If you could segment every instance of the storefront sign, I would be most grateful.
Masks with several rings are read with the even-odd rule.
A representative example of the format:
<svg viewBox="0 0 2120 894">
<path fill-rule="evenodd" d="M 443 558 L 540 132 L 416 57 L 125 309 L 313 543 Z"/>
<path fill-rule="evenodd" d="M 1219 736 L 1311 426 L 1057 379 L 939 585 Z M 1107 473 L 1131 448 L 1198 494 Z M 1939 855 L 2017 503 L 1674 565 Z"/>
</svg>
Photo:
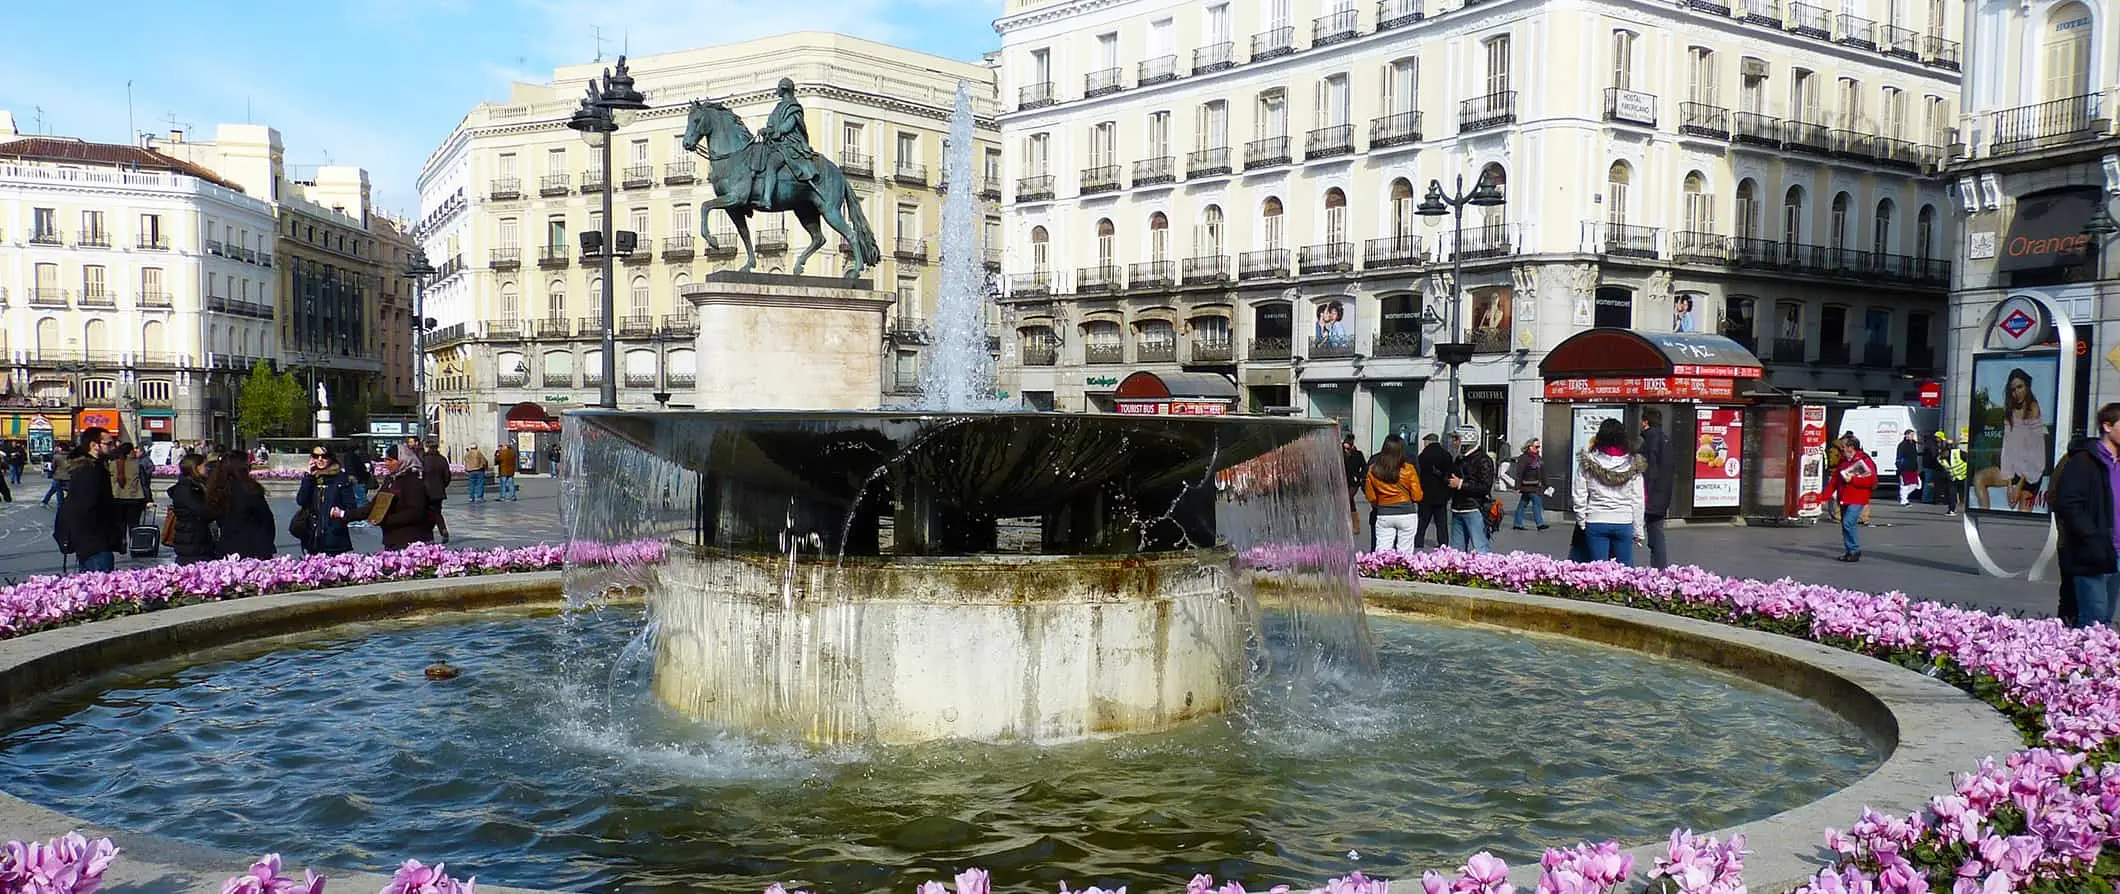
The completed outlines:
<svg viewBox="0 0 2120 894">
<path fill-rule="evenodd" d="M 1686 377 L 1756 378 L 1763 376 L 1763 369 L 1759 367 L 1675 364 L 1672 375 Z"/>
<path fill-rule="evenodd" d="M 1650 94 L 1636 91 L 1614 89 L 1612 93 L 1612 117 L 1616 120 L 1652 126 L 1656 124 L 1655 98 Z"/>
<path fill-rule="evenodd" d="M 143 416 L 141 420 L 143 431 L 152 434 L 173 434 L 173 419 L 169 417 Z"/>
<path fill-rule="evenodd" d="M 1728 398 L 1734 396 L 1734 382 L 1730 378 L 1672 377 L 1626 377 L 1559 379 L 1545 383 L 1545 398 L 1549 400 L 1608 400 L 1681 401 Z"/>
<path fill-rule="evenodd" d="M 556 419 L 537 420 L 531 419 L 508 419 L 506 423 L 506 430 L 513 432 L 562 432 L 561 422 Z"/>
<path fill-rule="evenodd" d="M 1939 382 L 1928 381 L 1921 384 L 1918 391 L 1918 401 L 1920 406 L 1926 408 L 1939 408 L 1942 404 L 1942 387 Z"/>
<path fill-rule="evenodd" d="M 2020 196 L 1996 265 L 1998 270 L 2007 271 L 2041 269 L 2087 262 L 2094 239 L 2087 231 L 2088 224 L 2105 197 L 2103 189 L 2096 187 L 2064 187 Z"/>
<path fill-rule="evenodd" d="M 119 412 L 115 409 L 99 409 L 84 409 L 77 415 L 77 430 L 84 430 L 91 427 L 99 427 L 115 433 L 121 429 Z"/>
<path fill-rule="evenodd" d="M 1508 386 L 1464 386 L 1463 391 L 1463 400 L 1468 401 L 1493 402 L 1506 402 L 1508 398 Z"/>
<path fill-rule="evenodd" d="M 1724 508 L 1741 506 L 1740 459 L 1742 452 L 1742 410 L 1734 407 L 1698 407 L 1696 411 L 1696 438 L 1693 505 L 1697 508 Z"/>
<path fill-rule="evenodd" d="M 1826 471 L 1824 467 L 1827 432 L 1827 409 L 1821 405 L 1801 406 L 1801 434 L 1798 469 L 1798 481 L 1794 484 L 1798 497 L 1797 517 L 1814 518 L 1823 514 L 1823 491 Z"/>
<path fill-rule="evenodd" d="M 1121 401 L 1115 403 L 1115 410 L 1118 415 L 1157 415 L 1161 414 L 1163 403 L 1158 401 Z"/>
<path fill-rule="evenodd" d="M 1085 378 L 1085 385 L 1095 387 L 1112 387 L 1118 384 L 1118 378 L 1113 376 L 1090 376 Z"/>
<path fill-rule="evenodd" d="M 1168 414 L 1182 416 L 1220 416 L 1228 414 L 1230 406 L 1228 402 L 1203 400 L 1172 400 L 1168 406 Z"/>
</svg>

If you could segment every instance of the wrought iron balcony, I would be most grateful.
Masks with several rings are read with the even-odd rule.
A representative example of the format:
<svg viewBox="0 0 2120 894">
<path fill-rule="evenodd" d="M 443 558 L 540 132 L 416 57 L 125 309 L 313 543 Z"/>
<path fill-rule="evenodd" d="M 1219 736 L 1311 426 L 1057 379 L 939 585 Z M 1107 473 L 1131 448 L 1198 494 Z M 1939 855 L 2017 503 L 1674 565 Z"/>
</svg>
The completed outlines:
<svg viewBox="0 0 2120 894">
<path fill-rule="evenodd" d="M 1132 186 L 1137 187 L 1175 182 L 1175 168 L 1174 157 L 1165 155 L 1152 158 L 1137 160 L 1132 163 Z"/>
<path fill-rule="evenodd" d="M 1787 27 L 1799 35 L 1824 40 L 1831 40 L 1832 14 L 1828 9 L 1801 2 L 1792 2 L 1787 7 Z"/>
<path fill-rule="evenodd" d="M 1416 143 L 1422 139 L 1422 113 L 1412 110 L 1374 118 L 1370 121 L 1369 146 L 1371 150 Z"/>
<path fill-rule="evenodd" d="M 1785 28 L 1785 16 L 1779 0 L 1740 0 L 1741 4 L 1738 14 L 1739 18 L 1749 24 L 1765 26 L 1779 30 Z"/>
<path fill-rule="evenodd" d="M 696 384 L 696 373 L 689 371 L 670 371 L 665 373 L 666 388 L 693 388 Z"/>
<path fill-rule="evenodd" d="M 843 172 L 849 175 L 864 177 L 872 177 L 874 173 L 874 161 L 872 156 L 852 149 L 844 149 L 841 154 L 840 166 Z"/>
<path fill-rule="evenodd" d="M 1890 344 L 1863 344 L 1861 353 L 1860 364 L 1866 367 L 1882 369 L 1890 369 L 1896 367 L 1894 351 Z"/>
<path fill-rule="evenodd" d="M 663 237 L 661 255 L 666 260 L 684 260 L 691 259 L 695 254 L 695 238 L 689 235 Z"/>
<path fill-rule="evenodd" d="M 1351 338 L 1312 337 L 1308 342 L 1307 357 L 1311 359 L 1325 359 L 1350 358 L 1354 356 L 1354 344 Z"/>
<path fill-rule="evenodd" d="M 1124 347 L 1122 343 L 1110 342 L 1108 343 L 1089 343 L 1084 345 L 1084 363 L 1094 365 L 1110 365 L 1124 363 Z"/>
<path fill-rule="evenodd" d="M 641 373 L 629 371 L 622 374 L 623 378 L 623 385 L 628 388 L 647 388 L 656 386 L 656 376 L 652 373 Z"/>
<path fill-rule="evenodd" d="M 1835 129 L 1828 134 L 1832 154 L 1840 157 L 1869 160 L 1874 159 L 1877 154 L 1874 135 L 1864 131 L 1848 129 Z"/>
<path fill-rule="evenodd" d="M 1826 365 L 1849 365 L 1851 356 L 1851 346 L 1844 342 L 1826 342 L 1819 345 L 1819 354 L 1817 362 Z"/>
<path fill-rule="evenodd" d="M 1306 142 L 1305 155 L 1306 159 L 1319 159 L 1351 154 L 1354 150 L 1352 139 L 1353 125 L 1338 125 L 1314 129 L 1306 133 Z"/>
<path fill-rule="evenodd" d="M 1351 274 L 1354 269 L 1354 248 L 1351 242 L 1335 242 L 1301 246 L 1298 251 L 1298 270 L 1302 275 Z"/>
<path fill-rule="evenodd" d="M 1365 242 L 1363 266 L 1365 270 L 1378 270 L 1411 267 L 1419 264 L 1425 259 L 1422 247 L 1422 237 L 1410 235 L 1371 239 Z"/>
<path fill-rule="evenodd" d="M 1604 120 L 1654 127 L 1658 120 L 1657 96 L 1645 92 L 1613 87 L 1604 89 Z"/>
<path fill-rule="evenodd" d="M 1187 178 L 1194 178 L 1216 175 L 1227 175 L 1233 171 L 1228 147 L 1219 147 L 1190 151 L 1187 157 Z"/>
<path fill-rule="evenodd" d="M 575 386 L 575 380 L 572 372 L 561 372 L 547 371 L 541 374 L 540 381 L 543 388 L 571 388 Z"/>
<path fill-rule="evenodd" d="M 573 333 L 572 321 L 565 317 L 546 317 L 535 320 L 533 329 L 536 337 L 546 339 L 557 339 L 570 338 Z"/>
<path fill-rule="evenodd" d="M 625 189 L 645 188 L 654 185 L 654 165 L 647 163 L 630 164 L 622 169 L 621 178 L 621 186 Z"/>
<path fill-rule="evenodd" d="M 1658 240 L 1660 228 L 1636 226 L 1620 223 L 1604 222 L 1598 226 L 1602 236 L 1599 242 L 1600 252 L 1609 257 L 1645 259 L 1659 258 Z"/>
<path fill-rule="evenodd" d="M 1050 175 L 1038 175 L 1019 178 L 1016 185 L 1016 201 L 1021 202 L 1051 200 L 1054 195 L 1054 178 Z"/>
<path fill-rule="evenodd" d="M 522 372 L 500 373 L 496 378 L 497 386 L 504 388 L 518 388 L 527 387 L 529 382 L 529 374 Z"/>
<path fill-rule="evenodd" d="M 508 200 L 519 199 L 522 194 L 520 177 L 500 177 L 490 180 L 488 198 L 494 200 Z"/>
<path fill-rule="evenodd" d="M 1086 195 L 1115 191 L 1120 188 L 1119 174 L 1120 168 L 1116 165 L 1103 165 L 1081 169 L 1079 194 Z"/>
<path fill-rule="evenodd" d="M 1026 366 L 1041 366 L 1048 367 L 1057 365 L 1058 355 L 1057 348 L 1051 345 L 1035 346 L 1026 345 L 1022 347 L 1021 354 L 1022 364 Z"/>
<path fill-rule="evenodd" d="M 1734 127 L 1731 138 L 1736 143 L 1775 147 L 1780 146 L 1782 141 L 1783 123 L 1781 119 L 1757 113 L 1737 112 L 1734 118 Z"/>
<path fill-rule="evenodd" d="M 1802 363 L 1808 360 L 1808 346 L 1802 338 L 1774 338 L 1772 342 L 1770 362 L 1779 363 Z"/>
<path fill-rule="evenodd" d="M 1075 292 L 1079 295 L 1095 293 L 1107 293 L 1121 291 L 1124 286 L 1119 267 L 1114 264 L 1108 264 L 1080 267 L 1076 269 L 1075 280 Z"/>
<path fill-rule="evenodd" d="M 521 250 L 517 247 L 509 247 L 489 249 L 489 267 L 493 269 L 518 269 L 521 262 Z"/>
<path fill-rule="evenodd" d="M 1919 34 L 1914 30 L 1887 24 L 1881 28 L 1881 47 L 1887 55 L 1915 61 L 1920 60 Z"/>
<path fill-rule="evenodd" d="M 1176 342 L 1168 337 L 1168 330 L 1165 330 L 1165 338 L 1161 340 L 1147 341 L 1136 341 L 1135 346 L 1135 355 L 1137 363 L 1176 363 Z"/>
<path fill-rule="evenodd" d="M 904 159 L 900 159 L 895 166 L 893 172 L 893 180 L 900 184 L 918 187 L 928 185 L 928 167 L 923 164 Z"/>
<path fill-rule="evenodd" d="M 601 335 L 604 330 L 604 320 L 599 316 L 582 316 L 578 322 L 577 336 L 585 338 L 597 337 Z"/>
<path fill-rule="evenodd" d="M 1201 285 L 1226 283 L 1230 276 L 1230 265 L 1229 258 L 1223 255 L 1188 257 L 1181 262 L 1182 283 L 1186 285 Z"/>
<path fill-rule="evenodd" d="M 136 294 L 136 305 L 141 308 L 168 309 L 174 305 L 170 292 L 159 290 L 144 290 Z"/>
<path fill-rule="evenodd" d="M 1042 271 L 1030 273 L 1012 275 L 1009 279 L 1009 291 L 1012 296 L 1019 297 L 1044 296 L 1052 294 L 1053 290 L 1050 272 Z"/>
<path fill-rule="evenodd" d="M 1294 52 L 1293 39 L 1294 29 L 1288 25 L 1263 31 L 1253 35 L 1250 42 L 1250 59 L 1256 62 L 1288 55 Z"/>
<path fill-rule="evenodd" d="M 136 246 L 138 250 L 146 250 L 165 251 L 169 249 L 169 243 L 166 237 L 157 235 L 153 236 L 143 234 L 137 239 Z"/>
<path fill-rule="evenodd" d="M 1465 260 L 1477 260 L 1504 257 L 1514 254 L 1514 244 L 1512 228 L 1507 223 L 1491 223 L 1467 228 L 1464 232 L 1462 242 L 1453 248 L 1453 258 L 1461 258 Z"/>
<path fill-rule="evenodd" d="M 1918 170 L 1926 163 L 1920 147 L 1909 141 L 1879 137 L 1873 141 L 1874 157 L 1885 164 L 1910 170 Z"/>
<path fill-rule="evenodd" d="M 540 196 L 547 197 L 567 194 L 571 189 L 571 176 L 565 173 L 544 174 L 540 179 Z"/>
<path fill-rule="evenodd" d="M 102 287 L 91 287 L 83 289 L 79 297 L 79 305 L 84 308 L 115 308 L 117 303 L 115 294 Z"/>
<path fill-rule="evenodd" d="M 519 340 L 523 337 L 525 328 L 524 321 L 518 319 L 488 320 L 482 325 L 486 338 L 490 340 L 507 341 Z"/>
<path fill-rule="evenodd" d="M 1091 72 L 1085 75 L 1084 98 L 1092 98 L 1118 92 L 1123 88 L 1123 69 L 1116 67 Z"/>
<path fill-rule="evenodd" d="M 1946 39 L 1938 35 L 1925 35 L 1922 39 L 1922 60 L 1925 65 L 1959 72 L 1961 65 L 1961 46 L 1958 42 Z"/>
<path fill-rule="evenodd" d="M 69 293 L 63 288 L 35 287 L 28 290 L 30 307 L 64 308 L 69 306 Z"/>
<path fill-rule="evenodd" d="M 1723 17 L 1729 16 L 1731 12 L 1730 8 L 1717 0 L 1687 0 L 1687 6 L 1692 9 Z"/>
<path fill-rule="evenodd" d="M 901 237 L 895 240 L 893 255 L 900 260 L 924 262 L 928 259 L 928 248 L 924 240 L 915 238 L 907 238 Z"/>
<path fill-rule="evenodd" d="M 1056 102 L 1052 82 L 1048 81 L 1019 86 L 1019 110 L 1036 109 L 1051 106 Z"/>
<path fill-rule="evenodd" d="M 651 314 L 633 314 L 619 318 L 617 334 L 621 336 L 646 336 L 654 334 L 656 330 L 656 317 Z"/>
<path fill-rule="evenodd" d="M 998 176 L 981 176 L 978 188 L 978 197 L 983 199 L 998 200 L 1001 196 L 1000 180 Z"/>
<path fill-rule="evenodd" d="M 1377 30 L 1381 31 L 1401 27 L 1422 21 L 1424 17 L 1424 13 L 1422 0 L 1379 0 L 1377 7 Z"/>
<path fill-rule="evenodd" d="M 1002 254 L 999 249 L 989 248 L 984 250 L 984 266 L 990 272 L 999 272 L 1002 262 Z"/>
<path fill-rule="evenodd" d="M 1459 113 L 1459 131 L 1464 132 L 1474 132 L 1514 124 L 1517 119 L 1516 107 L 1517 91 L 1509 90 L 1484 95 L 1461 101 Z"/>
<path fill-rule="evenodd" d="M 1990 153 L 1997 157 L 2096 139 L 2104 135 L 2093 125 L 2103 119 L 2100 94 L 2094 93 L 1992 112 Z"/>
<path fill-rule="evenodd" d="M 1423 338 L 1418 330 L 1380 333 L 1374 341 L 1371 351 L 1372 355 L 1378 357 L 1419 357 L 1423 350 Z"/>
<path fill-rule="evenodd" d="M 1239 257 L 1239 280 L 1274 279 L 1286 278 L 1289 274 L 1290 253 L 1287 249 L 1268 249 L 1243 252 Z"/>
<path fill-rule="evenodd" d="M 1134 290 L 1157 289 L 1167 289 L 1176 285 L 1178 263 L 1170 261 L 1150 261 L 1130 264 L 1128 268 L 1128 281 Z"/>
<path fill-rule="evenodd" d="M 695 162 L 690 160 L 668 162 L 664 166 L 663 180 L 666 185 L 677 185 L 694 183 L 696 179 L 696 171 Z"/>
<path fill-rule="evenodd" d="M 1188 344 L 1189 363 L 1227 363 L 1235 361 L 1234 341 L 1226 336 L 1221 338 L 1194 338 Z"/>
<path fill-rule="evenodd" d="M 753 231 L 753 245 L 757 251 L 778 251 L 788 249 L 788 232 L 784 227 L 761 228 Z"/>
<path fill-rule="evenodd" d="M 1351 8 L 1315 18 L 1313 24 L 1313 47 L 1320 47 L 1343 42 L 1357 36 L 1357 13 Z"/>
<path fill-rule="evenodd" d="M 1679 133 L 1716 139 L 1727 139 L 1731 137 L 1729 109 L 1700 102 L 1685 101 L 1680 104 L 1681 116 L 1679 126 Z"/>
<path fill-rule="evenodd" d="M 1283 136 L 1275 136 L 1250 141 L 1246 146 L 1244 160 L 1246 170 L 1276 165 L 1287 164 L 1291 162 L 1289 137 Z"/>
<path fill-rule="evenodd" d="M 204 249 L 207 254 L 218 256 L 228 256 L 227 248 L 220 240 L 204 239 Z M 60 244 L 57 235 L 53 234 L 50 242 L 46 243 L 55 245 Z M 31 241 L 34 243 L 39 242 L 41 237 L 33 236 Z"/>
<path fill-rule="evenodd" d="M 29 244 L 53 246 L 63 245 L 64 241 L 62 234 L 56 231 L 34 231 L 29 238 Z M 208 252 L 217 255 L 219 243 L 213 240 L 205 240 Z"/>
<path fill-rule="evenodd" d="M 1797 151 L 1805 151 L 1823 154 L 1830 153 L 1832 146 L 1829 130 L 1825 125 L 1795 120 L 1783 122 L 1782 141 L 1784 148 Z"/>
<path fill-rule="evenodd" d="M 601 192 L 605 188 L 606 178 L 604 171 L 592 169 L 584 171 L 579 187 L 580 193 L 585 194 Z"/>
<path fill-rule="evenodd" d="M 1871 20 L 1849 14 L 1843 13 L 1837 16 L 1837 43 L 1867 50 L 1876 50 L 1876 23 Z"/>
<path fill-rule="evenodd" d="M 1177 66 L 1178 58 L 1174 55 L 1165 55 L 1142 61 L 1137 65 L 1137 84 L 1144 87 L 1173 80 L 1178 77 Z"/>
<path fill-rule="evenodd" d="M 1291 339 L 1285 338 L 1254 338 L 1250 340 L 1246 354 L 1247 359 L 1256 361 L 1287 360 L 1292 358 L 1292 348 Z"/>
<path fill-rule="evenodd" d="M 661 315 L 661 330 L 666 333 L 674 335 L 696 335 L 699 330 L 699 322 L 697 316 L 692 313 L 675 313 Z"/>
<path fill-rule="evenodd" d="M 733 257 L 740 247 L 740 240 L 732 230 L 715 231 L 701 252 L 706 257 L 710 258 Z"/>
<path fill-rule="evenodd" d="M 1935 350 L 1933 346 L 1923 344 L 1906 346 L 1906 359 L 1903 365 L 1909 372 L 1928 372 L 1936 369 Z"/>
<path fill-rule="evenodd" d="M 1225 41 L 1197 48 L 1193 52 L 1193 73 L 1197 75 L 1215 72 L 1231 68 L 1234 64 L 1232 43 Z"/>
<path fill-rule="evenodd" d="M 1709 232 L 1682 230 L 1672 232 L 1670 241 L 1673 259 L 1677 262 L 1722 265 L 1729 263 L 1730 257 L 1728 242 L 1723 236 Z"/>
</svg>

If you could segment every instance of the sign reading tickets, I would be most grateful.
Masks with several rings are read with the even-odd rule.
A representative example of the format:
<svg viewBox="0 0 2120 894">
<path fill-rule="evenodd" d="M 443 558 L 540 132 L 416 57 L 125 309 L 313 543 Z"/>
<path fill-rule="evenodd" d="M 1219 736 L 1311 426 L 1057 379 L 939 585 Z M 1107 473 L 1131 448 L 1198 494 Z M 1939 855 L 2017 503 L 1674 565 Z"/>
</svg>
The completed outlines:
<svg viewBox="0 0 2120 894">
<path fill-rule="evenodd" d="M 1548 381 L 1545 385 L 1545 398 L 1549 400 L 1616 400 L 1679 401 L 1729 398 L 1735 395 L 1734 381 L 1726 378 L 1672 377 L 1626 377 L 1559 379 Z"/>
<path fill-rule="evenodd" d="M 1811 518 L 1822 515 L 1825 468 L 1827 409 L 1821 405 L 1806 405 L 1801 408 L 1801 433 L 1797 489 L 1798 497 L 1798 517 Z"/>
<path fill-rule="evenodd" d="M 1699 407 L 1696 411 L 1696 438 L 1693 505 L 1697 508 L 1737 507 L 1741 505 L 1740 480 L 1740 460 L 1742 452 L 1742 412 L 1736 407 Z"/>
</svg>

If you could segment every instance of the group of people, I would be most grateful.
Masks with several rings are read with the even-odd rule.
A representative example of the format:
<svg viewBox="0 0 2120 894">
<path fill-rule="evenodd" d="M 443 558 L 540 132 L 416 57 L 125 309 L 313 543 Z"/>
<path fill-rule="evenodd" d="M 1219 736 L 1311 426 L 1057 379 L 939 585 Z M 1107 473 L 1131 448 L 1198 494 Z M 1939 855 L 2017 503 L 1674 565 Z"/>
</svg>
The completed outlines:
<svg viewBox="0 0 2120 894">
<path fill-rule="evenodd" d="M 1480 445 L 1478 428 L 1464 425 L 1450 433 L 1448 448 L 1438 434 L 1425 435 L 1421 451 L 1409 459 L 1405 435 L 1391 434 L 1373 457 L 1363 457 L 1350 434 L 1342 445 L 1349 487 L 1365 497 L 1370 507 L 1369 525 L 1375 550 L 1423 549 L 1432 531 L 1436 545 L 1474 552 L 1490 551 L 1490 538 L 1500 527 L 1503 511 L 1494 494 L 1497 487 L 1517 495 L 1512 528 L 1547 530 L 1543 504 L 1552 491 L 1540 439 L 1530 439 L 1517 456 L 1501 466 Z M 1611 559 L 1632 564 L 1636 545 L 1646 545 L 1655 568 L 1669 564 L 1663 526 L 1672 498 L 1673 476 L 1668 435 L 1662 429 L 1662 413 L 1653 407 L 1643 412 L 1640 444 L 1631 443 L 1620 419 L 1604 419 L 1590 445 L 1576 457 L 1570 496 L 1578 520 L 1570 557 L 1585 561 Z"/>
<path fill-rule="evenodd" d="M 487 503 L 488 475 L 492 476 L 497 485 L 496 501 L 518 502 L 519 494 L 516 480 L 519 458 L 516 446 L 504 441 L 495 451 L 490 461 L 477 444 L 469 447 L 464 456 L 464 464 L 468 503 Z"/>
</svg>

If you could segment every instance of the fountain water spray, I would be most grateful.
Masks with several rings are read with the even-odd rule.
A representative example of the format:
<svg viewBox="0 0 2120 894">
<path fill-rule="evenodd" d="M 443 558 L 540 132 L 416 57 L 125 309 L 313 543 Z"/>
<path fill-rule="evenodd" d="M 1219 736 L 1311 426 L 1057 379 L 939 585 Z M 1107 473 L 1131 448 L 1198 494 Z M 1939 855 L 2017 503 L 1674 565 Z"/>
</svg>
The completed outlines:
<svg viewBox="0 0 2120 894">
<path fill-rule="evenodd" d="M 936 313 L 931 323 L 931 342 L 921 372 L 922 397 L 916 409 L 939 412 L 1010 409 L 993 396 L 994 364 L 987 347 L 988 334 L 987 315 L 988 294 L 975 205 L 974 154 L 974 123 L 969 84 L 959 81 L 944 162 L 945 181 L 955 185 L 945 196 L 940 233 L 941 288 Z"/>
</svg>

